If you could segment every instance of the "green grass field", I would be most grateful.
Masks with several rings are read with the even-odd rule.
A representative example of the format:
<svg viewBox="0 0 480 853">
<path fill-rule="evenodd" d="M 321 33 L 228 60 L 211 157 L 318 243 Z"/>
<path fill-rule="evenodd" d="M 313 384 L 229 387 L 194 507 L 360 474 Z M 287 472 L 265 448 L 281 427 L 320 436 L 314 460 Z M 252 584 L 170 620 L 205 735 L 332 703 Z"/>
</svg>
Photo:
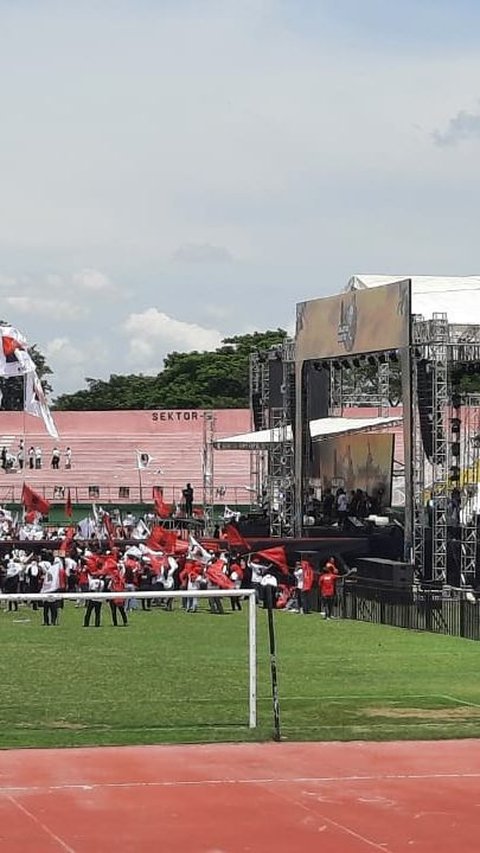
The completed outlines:
<svg viewBox="0 0 480 853">
<path fill-rule="evenodd" d="M 67 603 L 58 628 L 42 627 L 41 614 L 22 607 L 17 615 L 0 612 L 0 747 L 55 746 L 261 740 L 271 738 L 272 728 L 266 614 L 258 611 L 258 729 L 250 732 L 247 725 L 247 612 L 214 616 L 205 611 L 195 614 L 159 610 L 133 614 L 128 629 L 110 627 L 110 615 L 104 605 L 102 629 L 82 629 L 83 611 Z M 444 738 L 480 736 L 480 705 L 479 644 L 466 640 L 349 621 L 324 621 L 317 613 L 305 617 L 283 612 L 276 615 L 280 698 L 283 737 L 293 740 Z"/>
</svg>

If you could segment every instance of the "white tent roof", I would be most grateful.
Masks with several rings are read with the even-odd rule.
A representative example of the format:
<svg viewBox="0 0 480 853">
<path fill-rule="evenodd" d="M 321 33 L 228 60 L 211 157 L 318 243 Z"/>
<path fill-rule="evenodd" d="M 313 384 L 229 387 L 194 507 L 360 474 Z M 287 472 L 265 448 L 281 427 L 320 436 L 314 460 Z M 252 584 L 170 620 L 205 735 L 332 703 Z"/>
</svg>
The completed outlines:
<svg viewBox="0 0 480 853">
<path fill-rule="evenodd" d="M 465 276 L 457 277 L 435 276 L 417 276 L 408 274 L 396 275 L 355 275 L 349 280 L 346 290 L 362 289 L 380 286 L 406 279 L 412 279 L 412 313 L 422 315 L 429 320 L 434 312 L 446 313 L 450 324 L 457 324 L 480 325 L 480 276 Z"/>
<path fill-rule="evenodd" d="M 322 440 L 337 435 L 377 429 L 381 427 L 390 426 L 403 422 L 401 417 L 388 417 L 354 418 L 329 417 L 316 420 L 310 421 L 310 434 L 313 439 Z"/>
<path fill-rule="evenodd" d="M 319 440 L 328 438 L 335 435 L 353 433 L 368 430 L 372 430 L 400 423 L 403 419 L 399 417 L 346 418 L 339 417 L 329 417 L 310 421 L 310 434 L 313 439 Z M 222 450 L 247 449 L 261 449 L 281 442 L 283 437 L 280 428 L 275 428 L 218 439 L 214 443 L 214 448 Z M 287 425 L 286 436 L 288 441 L 292 441 L 292 432 L 291 427 Z"/>
<path fill-rule="evenodd" d="M 251 449 L 266 448 L 271 445 L 277 444 L 281 442 L 283 437 L 280 429 L 277 428 L 273 429 L 269 429 L 218 439 L 214 441 L 214 447 L 221 450 L 242 449 Z M 290 426 L 287 426 L 286 435 L 288 441 L 292 441 L 292 431 Z"/>
</svg>

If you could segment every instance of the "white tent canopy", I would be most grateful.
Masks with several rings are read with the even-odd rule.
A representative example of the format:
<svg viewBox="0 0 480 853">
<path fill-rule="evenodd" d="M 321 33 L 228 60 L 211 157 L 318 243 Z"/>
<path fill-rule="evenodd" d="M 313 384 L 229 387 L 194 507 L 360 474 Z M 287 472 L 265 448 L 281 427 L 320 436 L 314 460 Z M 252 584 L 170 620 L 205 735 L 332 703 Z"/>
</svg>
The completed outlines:
<svg viewBox="0 0 480 853">
<path fill-rule="evenodd" d="M 385 285 L 407 279 L 412 281 L 412 314 L 418 314 L 423 315 L 425 319 L 431 319 L 433 312 L 446 313 L 449 324 L 457 324 L 480 325 L 480 276 L 463 276 L 459 277 L 443 276 L 417 276 L 408 274 L 396 275 L 353 275 L 347 285 L 346 290 L 358 290 Z"/>
<path fill-rule="evenodd" d="M 328 417 L 311 421 L 309 425 L 311 438 L 317 440 L 327 439 L 336 435 L 366 431 L 370 431 L 395 425 L 402 422 L 402 417 L 343 418 L 339 417 Z M 284 438 L 281 429 L 275 428 L 218 439 L 214 443 L 215 448 L 221 450 L 240 450 L 266 449 L 270 446 L 280 443 Z M 286 426 L 286 441 L 292 441 L 292 433 L 291 426 Z"/>
<path fill-rule="evenodd" d="M 337 417 L 331 417 L 323 418 L 311 421 L 309 425 L 311 438 L 315 440 L 320 440 L 343 434 L 349 434 L 357 432 L 376 430 L 383 427 L 392 426 L 402 422 L 402 417 L 390 417 L 353 418 Z"/>
<path fill-rule="evenodd" d="M 278 444 L 283 440 L 282 429 L 274 428 L 276 429 L 269 429 L 218 439 L 214 441 L 214 445 L 215 449 L 224 450 L 234 450 L 239 449 L 243 450 L 266 449 L 270 446 Z M 288 441 L 292 441 L 292 431 L 290 426 L 286 427 L 286 437 Z"/>
</svg>

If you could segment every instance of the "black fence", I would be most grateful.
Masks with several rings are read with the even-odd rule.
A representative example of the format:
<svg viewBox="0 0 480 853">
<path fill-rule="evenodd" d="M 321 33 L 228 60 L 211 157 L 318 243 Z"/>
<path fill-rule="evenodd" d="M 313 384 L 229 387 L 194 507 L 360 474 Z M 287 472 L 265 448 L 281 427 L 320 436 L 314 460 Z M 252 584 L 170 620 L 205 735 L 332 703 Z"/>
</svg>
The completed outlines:
<svg viewBox="0 0 480 853">
<path fill-rule="evenodd" d="M 480 600 L 471 593 L 467 595 L 464 591 L 447 587 L 442 590 L 400 589 L 377 587 L 346 581 L 338 597 L 338 613 L 343 618 L 415 630 L 426 631 L 475 640 L 480 640 Z"/>
</svg>

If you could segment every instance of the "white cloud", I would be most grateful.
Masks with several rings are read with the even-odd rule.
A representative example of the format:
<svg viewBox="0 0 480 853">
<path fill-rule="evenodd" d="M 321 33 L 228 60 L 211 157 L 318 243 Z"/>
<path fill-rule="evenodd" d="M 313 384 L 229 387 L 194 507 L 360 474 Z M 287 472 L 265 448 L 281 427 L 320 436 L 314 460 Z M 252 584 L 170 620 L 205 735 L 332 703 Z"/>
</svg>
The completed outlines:
<svg viewBox="0 0 480 853">
<path fill-rule="evenodd" d="M 228 319 L 232 317 L 232 306 L 224 304 L 208 304 L 203 307 L 204 314 L 213 318 L 216 320 L 224 320 Z"/>
<path fill-rule="evenodd" d="M 450 119 L 444 131 L 435 130 L 433 134 L 434 143 L 441 147 L 446 146 L 453 146 L 460 142 L 480 138 L 480 111 L 473 113 L 463 110 Z"/>
<path fill-rule="evenodd" d="M 14 312 L 25 315 L 34 315 L 37 317 L 45 317 L 54 320 L 73 320 L 87 317 L 90 313 L 90 309 L 88 305 L 83 305 L 72 303 L 74 302 L 58 299 L 49 299 L 27 296 L 9 296 L 4 299 L 5 304 L 9 306 Z"/>
<path fill-rule="evenodd" d="M 62 361 L 63 364 L 72 365 L 85 364 L 87 357 L 87 353 L 83 350 L 73 345 L 67 337 L 57 337 L 48 342 L 45 348 L 45 354 L 47 361 Z"/>
<path fill-rule="evenodd" d="M 108 276 L 98 270 L 91 268 L 86 268 L 73 275 L 73 284 L 77 287 L 88 292 L 93 292 L 97 293 L 107 291 L 111 292 L 115 290 L 115 286 Z"/>
<path fill-rule="evenodd" d="M 178 320 L 171 317 L 155 308 L 150 308 L 141 313 L 130 314 L 123 324 L 129 343 L 129 352 L 131 361 L 145 369 L 158 371 L 161 367 L 161 362 L 163 358 L 169 351 L 212 350 L 219 346 L 224 335 L 216 329 L 209 329 L 196 324 Z"/>
<path fill-rule="evenodd" d="M 233 256 L 226 247 L 214 245 L 207 243 L 185 243 L 180 245 L 173 255 L 173 260 L 179 262 L 208 264 L 229 263 L 233 262 Z"/>
<path fill-rule="evenodd" d="M 78 345 L 67 336 L 59 336 L 48 341 L 41 349 L 46 358 L 47 364 L 53 369 L 53 380 L 54 396 L 64 393 L 68 393 L 85 387 L 85 380 L 87 376 L 98 378 L 107 377 L 110 372 L 108 365 L 109 355 L 105 341 L 98 337 L 92 337 L 84 340 L 82 346 Z"/>
</svg>

